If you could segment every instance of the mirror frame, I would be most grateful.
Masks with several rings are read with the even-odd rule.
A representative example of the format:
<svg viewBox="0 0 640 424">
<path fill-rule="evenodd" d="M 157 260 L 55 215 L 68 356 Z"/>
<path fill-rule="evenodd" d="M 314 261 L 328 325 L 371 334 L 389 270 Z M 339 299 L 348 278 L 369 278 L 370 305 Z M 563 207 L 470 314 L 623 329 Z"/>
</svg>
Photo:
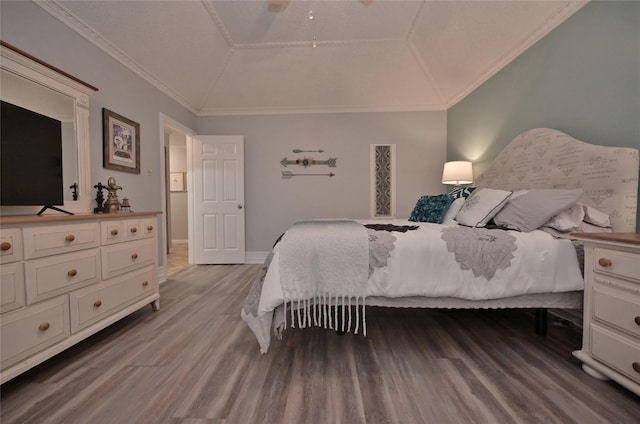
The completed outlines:
<svg viewBox="0 0 640 424">
<path fill-rule="evenodd" d="M 26 79 L 47 87 L 66 95 L 73 99 L 75 103 L 75 129 L 77 156 L 78 187 L 78 201 L 65 201 L 63 208 L 69 212 L 78 213 L 93 213 L 93 199 L 90 164 L 89 96 L 99 89 L 72 76 L 61 70 L 25 52 L 10 44 L 0 40 L 0 68 Z M 2 215 L 36 214 L 41 207 L 20 206 L 2 206 Z"/>
</svg>

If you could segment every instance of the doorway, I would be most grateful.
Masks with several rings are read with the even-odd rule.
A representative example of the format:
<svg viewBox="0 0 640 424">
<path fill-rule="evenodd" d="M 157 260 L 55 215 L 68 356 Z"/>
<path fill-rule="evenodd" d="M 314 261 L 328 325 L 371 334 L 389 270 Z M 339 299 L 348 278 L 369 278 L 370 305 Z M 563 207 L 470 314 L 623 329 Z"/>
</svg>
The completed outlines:
<svg viewBox="0 0 640 424">
<path fill-rule="evenodd" d="M 161 114 L 160 119 L 161 128 L 164 135 L 161 148 L 164 153 L 164 174 L 165 188 L 163 192 L 163 199 L 165 222 L 165 235 L 166 245 L 164 251 L 166 258 L 166 272 L 169 276 L 189 266 L 189 240 L 188 217 L 189 212 L 187 198 L 188 191 L 187 180 L 187 162 L 186 158 L 187 144 L 187 138 L 192 136 L 194 132 L 171 119 Z"/>
</svg>

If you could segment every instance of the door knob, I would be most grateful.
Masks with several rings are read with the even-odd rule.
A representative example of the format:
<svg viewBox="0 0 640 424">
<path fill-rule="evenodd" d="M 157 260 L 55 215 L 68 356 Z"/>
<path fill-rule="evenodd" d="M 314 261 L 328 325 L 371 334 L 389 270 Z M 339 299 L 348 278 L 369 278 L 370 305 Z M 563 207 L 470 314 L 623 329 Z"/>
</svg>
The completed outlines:
<svg viewBox="0 0 640 424">
<path fill-rule="evenodd" d="M 243 207 L 243 205 L 242 204 L 238 204 L 237 207 L 238 209 L 242 209 Z"/>
</svg>

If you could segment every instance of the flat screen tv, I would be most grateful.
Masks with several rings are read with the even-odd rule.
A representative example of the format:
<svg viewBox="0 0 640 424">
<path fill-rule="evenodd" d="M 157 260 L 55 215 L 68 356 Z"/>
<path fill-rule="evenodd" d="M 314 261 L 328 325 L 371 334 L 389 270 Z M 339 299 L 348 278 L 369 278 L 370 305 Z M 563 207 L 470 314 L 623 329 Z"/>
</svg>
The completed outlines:
<svg viewBox="0 0 640 424">
<path fill-rule="evenodd" d="M 0 122 L 0 206 L 26 206 L 30 205 L 43 206 L 38 215 L 49 208 L 69 213 L 53 205 L 64 205 L 62 155 L 62 129 L 60 121 L 1 100 Z"/>
</svg>

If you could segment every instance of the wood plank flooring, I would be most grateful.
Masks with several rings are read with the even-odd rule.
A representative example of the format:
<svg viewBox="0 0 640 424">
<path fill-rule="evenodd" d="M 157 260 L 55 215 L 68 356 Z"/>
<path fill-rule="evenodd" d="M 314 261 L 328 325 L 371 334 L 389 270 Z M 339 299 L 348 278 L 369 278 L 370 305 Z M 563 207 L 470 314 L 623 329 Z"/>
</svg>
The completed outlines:
<svg viewBox="0 0 640 424">
<path fill-rule="evenodd" d="M 173 274 L 161 288 L 161 311 L 153 312 L 150 307 L 135 313 L 28 372 L 1 386 L 0 419 L 1 423 L 167 423 L 172 424 L 215 423 L 531 423 L 637 423 L 640 416 L 640 398 L 611 382 L 603 382 L 587 376 L 570 353 L 581 346 L 580 329 L 574 326 L 550 325 L 547 337 L 536 336 L 531 311 L 409 310 L 371 308 L 367 309 L 367 337 L 350 334 L 339 336 L 327 329 L 288 329 L 282 341 L 274 341 L 268 354 L 261 355 L 252 333 L 239 317 L 241 305 L 259 265 L 192 266 Z"/>
</svg>

